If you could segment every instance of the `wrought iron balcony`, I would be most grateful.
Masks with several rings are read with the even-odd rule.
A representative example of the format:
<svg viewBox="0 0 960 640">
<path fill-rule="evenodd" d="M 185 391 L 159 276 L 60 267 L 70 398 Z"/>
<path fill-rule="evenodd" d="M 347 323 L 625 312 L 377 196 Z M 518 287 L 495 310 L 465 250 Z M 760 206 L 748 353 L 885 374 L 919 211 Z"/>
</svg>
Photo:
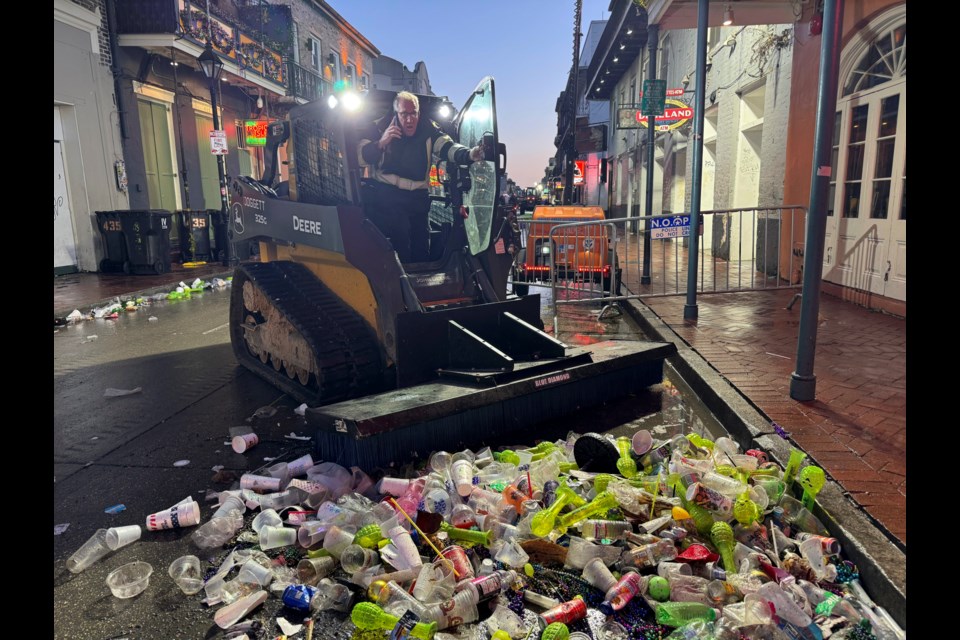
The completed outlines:
<svg viewBox="0 0 960 640">
<path fill-rule="evenodd" d="M 288 91 L 288 95 L 290 95 L 308 102 L 316 100 L 322 97 L 324 92 L 322 78 L 314 72 L 296 63 L 291 60 L 287 60 L 287 69 L 286 74 Z"/>
<path fill-rule="evenodd" d="M 223 16 L 211 15 L 209 25 L 205 4 L 183 0 L 128 0 L 117 4 L 117 30 L 122 37 L 121 45 L 155 48 L 162 53 L 164 44 L 192 53 L 182 46 L 185 41 L 203 49 L 209 39 L 213 47 L 228 63 L 227 71 L 233 73 L 230 64 L 235 65 L 237 72 L 245 76 L 251 72 L 277 85 L 287 88 L 287 73 L 283 60 L 283 53 L 278 48 L 267 45 L 256 31 L 242 26 L 240 22 Z M 174 36 L 169 43 L 161 42 L 162 38 L 150 37 L 164 35 Z"/>
</svg>

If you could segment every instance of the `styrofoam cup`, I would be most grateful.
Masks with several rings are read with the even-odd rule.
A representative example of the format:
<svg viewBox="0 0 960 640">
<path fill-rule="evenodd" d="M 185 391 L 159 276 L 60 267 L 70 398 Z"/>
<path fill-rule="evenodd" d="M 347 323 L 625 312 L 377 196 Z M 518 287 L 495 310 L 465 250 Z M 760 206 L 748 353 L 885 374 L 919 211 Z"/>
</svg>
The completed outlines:
<svg viewBox="0 0 960 640">
<path fill-rule="evenodd" d="M 288 471 L 290 477 L 296 477 L 306 474 L 308 470 L 314 466 L 314 462 L 311 455 L 309 453 L 288 463 Z"/>
<path fill-rule="evenodd" d="M 172 507 L 150 515 L 146 519 L 146 529 L 153 531 L 178 528 L 197 525 L 200 521 L 200 508 L 198 502 L 194 501 L 185 504 L 179 504 Z"/>
<path fill-rule="evenodd" d="M 108 547 L 114 551 L 135 541 L 141 538 L 142 530 L 139 525 L 129 525 L 121 527 L 114 527 L 107 530 L 105 541 Z"/>
<path fill-rule="evenodd" d="M 263 476 L 252 474 L 242 474 L 240 481 L 240 485 L 242 489 L 248 489 L 256 491 L 280 492 L 281 479 L 268 476 Z"/>
<path fill-rule="evenodd" d="M 234 436 L 231 442 L 232 449 L 238 454 L 243 453 L 254 446 L 259 443 L 259 436 L 255 433 L 251 432 L 246 434 Z"/>
</svg>

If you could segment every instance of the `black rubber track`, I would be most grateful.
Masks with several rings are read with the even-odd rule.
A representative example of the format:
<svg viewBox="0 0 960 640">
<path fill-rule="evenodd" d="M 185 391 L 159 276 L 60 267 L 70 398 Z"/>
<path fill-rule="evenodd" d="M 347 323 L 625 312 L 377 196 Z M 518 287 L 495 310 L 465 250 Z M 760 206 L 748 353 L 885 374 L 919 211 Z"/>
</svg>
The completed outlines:
<svg viewBox="0 0 960 640">
<path fill-rule="evenodd" d="M 382 390 L 383 368 L 380 346 L 374 333 L 358 314 L 321 282 L 302 264 L 286 261 L 242 265 L 236 269 L 232 285 L 230 312 L 230 327 L 233 350 L 240 363 L 299 401 L 315 406 L 362 396 Z M 252 282 L 304 338 L 314 354 L 319 375 L 311 377 L 307 387 L 288 377 L 285 371 L 276 371 L 270 362 L 264 363 L 248 350 L 243 334 L 244 319 L 251 313 L 243 305 L 243 284 L 248 281 Z M 264 319 L 258 313 L 253 315 L 261 323 Z"/>
</svg>

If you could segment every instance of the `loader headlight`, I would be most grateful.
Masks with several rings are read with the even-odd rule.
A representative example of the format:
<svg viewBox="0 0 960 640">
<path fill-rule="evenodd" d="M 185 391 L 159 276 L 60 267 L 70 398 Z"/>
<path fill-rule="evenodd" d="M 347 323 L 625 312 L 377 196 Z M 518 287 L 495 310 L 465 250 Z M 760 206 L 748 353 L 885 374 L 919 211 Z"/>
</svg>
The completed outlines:
<svg viewBox="0 0 960 640">
<path fill-rule="evenodd" d="M 345 92 L 342 96 L 342 103 L 344 108 L 349 111 L 355 111 L 359 109 L 361 105 L 361 100 L 358 94 L 351 91 L 349 92 Z"/>
<path fill-rule="evenodd" d="M 449 118 L 452 112 L 450 106 L 446 104 L 442 104 L 438 110 L 438 114 L 441 118 L 445 119 Z"/>
<path fill-rule="evenodd" d="M 327 100 L 327 102 L 328 106 L 332 109 L 336 108 L 339 102 L 335 95 L 330 95 Z"/>
</svg>

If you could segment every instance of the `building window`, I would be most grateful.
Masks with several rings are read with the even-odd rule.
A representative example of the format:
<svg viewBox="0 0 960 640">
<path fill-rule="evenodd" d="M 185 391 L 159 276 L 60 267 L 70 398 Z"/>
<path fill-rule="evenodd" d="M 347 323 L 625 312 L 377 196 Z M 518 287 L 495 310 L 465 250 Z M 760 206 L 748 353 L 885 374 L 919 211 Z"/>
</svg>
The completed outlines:
<svg viewBox="0 0 960 640">
<path fill-rule="evenodd" d="M 349 63 L 346 67 L 344 78 L 347 82 L 347 86 L 351 88 L 356 88 L 357 84 L 356 71 L 355 65 Z"/>
<path fill-rule="evenodd" d="M 319 74 L 321 71 L 321 48 L 321 41 L 315 36 L 311 34 L 307 39 L 307 46 L 309 53 L 309 58 L 310 68 Z"/>
</svg>

